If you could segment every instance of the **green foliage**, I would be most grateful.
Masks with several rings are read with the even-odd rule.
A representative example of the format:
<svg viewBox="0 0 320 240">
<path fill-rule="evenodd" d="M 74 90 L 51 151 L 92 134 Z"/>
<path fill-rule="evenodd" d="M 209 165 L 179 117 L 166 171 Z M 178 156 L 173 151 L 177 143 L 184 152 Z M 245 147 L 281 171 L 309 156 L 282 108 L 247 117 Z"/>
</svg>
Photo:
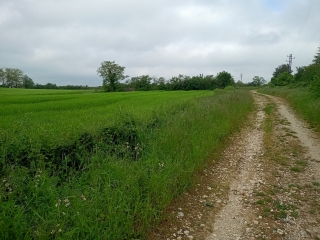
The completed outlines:
<svg viewBox="0 0 320 240">
<path fill-rule="evenodd" d="M 261 86 L 266 84 L 267 82 L 263 77 L 255 76 L 254 77 L 252 82 L 252 86 Z"/>
<path fill-rule="evenodd" d="M 273 73 L 273 77 L 272 77 L 273 79 L 278 78 L 281 74 L 286 73 L 287 73 L 291 74 L 292 72 L 292 71 L 289 66 L 288 64 L 283 64 L 279 66 L 278 66 Z"/>
<path fill-rule="evenodd" d="M 320 98 L 320 77 L 319 75 L 315 75 L 313 78 L 313 80 L 310 85 L 310 90 L 314 95 L 315 96 L 319 98 Z"/>
<path fill-rule="evenodd" d="M 313 62 L 315 64 L 320 65 L 320 45 L 318 48 L 318 51 L 314 57 Z"/>
<path fill-rule="evenodd" d="M 315 98 L 314 94 L 309 91 L 308 88 L 301 87 L 299 88 L 292 88 L 284 87 L 274 88 L 267 87 L 257 90 L 260 92 L 273 95 L 279 96 L 285 98 L 290 104 L 298 113 L 301 117 L 306 119 L 315 129 L 315 130 L 320 131 L 320 98 Z"/>
<path fill-rule="evenodd" d="M 5 86 L 6 78 L 5 70 L 2 68 L 0 68 L 0 81 L 2 84 L 2 86 Z"/>
<path fill-rule="evenodd" d="M 146 91 L 151 90 L 151 81 L 154 79 L 148 75 L 141 75 L 143 76 L 133 77 L 132 76 L 130 83 L 129 81 L 129 86 L 131 86 L 133 87 L 135 91 Z"/>
<path fill-rule="evenodd" d="M 101 94 L 84 91 L 65 91 L 10 89 L 0 89 L 0 143 L 1 180 L 0 185 L 0 239 L 145 239 L 145 233 L 160 216 L 161 212 L 173 198 L 184 191 L 191 185 L 193 173 L 201 169 L 212 152 L 222 145 L 227 136 L 240 127 L 253 107 L 252 98 L 247 91 L 234 91 L 140 92 Z M 14 147 L 14 152 L 24 153 L 24 161 L 30 165 L 27 167 L 20 165 L 22 158 L 12 158 L 10 162 L 7 157 L 9 150 Z M 59 156 L 62 164 L 57 167 L 54 155 L 46 155 L 42 148 L 54 150 L 60 149 Z M 66 146 L 74 146 L 77 150 L 74 157 L 66 152 Z M 80 165 L 73 165 L 75 157 L 79 159 Z M 132 158 L 132 153 L 139 157 Z"/>
<path fill-rule="evenodd" d="M 306 67 L 304 66 L 302 67 L 296 67 L 296 71 L 297 71 L 294 75 L 294 82 L 302 82 L 302 78 L 304 73 L 305 73 Z"/>
<path fill-rule="evenodd" d="M 287 72 L 282 72 L 284 73 L 281 73 L 278 77 L 274 78 L 271 79 L 270 84 L 274 86 L 283 86 L 293 83 L 294 79 L 292 75 L 291 74 Z"/>
<path fill-rule="evenodd" d="M 220 88 L 226 88 L 224 87 L 231 85 L 229 86 L 234 86 L 235 84 L 234 80 L 230 73 L 229 73 L 225 71 L 218 73 L 216 77 L 217 86 Z"/>
<path fill-rule="evenodd" d="M 303 82 L 307 85 L 310 85 L 313 80 L 318 77 L 320 77 L 320 65 L 314 64 L 310 64 L 312 65 L 307 66 L 304 71 L 302 75 L 301 80 Z"/>
<path fill-rule="evenodd" d="M 26 75 L 24 75 L 23 80 L 23 84 L 24 88 L 34 88 L 34 84 L 35 85 L 32 79 Z"/>
<path fill-rule="evenodd" d="M 15 68 L 6 68 L 5 71 L 6 82 L 5 85 L 9 87 L 16 87 L 14 88 L 21 87 L 23 84 L 23 79 L 24 75 L 22 70 Z"/>
<path fill-rule="evenodd" d="M 100 67 L 97 70 L 97 74 L 101 77 L 103 78 L 103 87 L 104 91 L 110 91 L 112 92 L 116 90 L 116 86 L 119 81 L 125 79 L 127 76 L 124 75 L 124 69 L 126 68 L 117 64 L 113 61 L 105 61 L 103 62 L 102 62 Z"/>
</svg>

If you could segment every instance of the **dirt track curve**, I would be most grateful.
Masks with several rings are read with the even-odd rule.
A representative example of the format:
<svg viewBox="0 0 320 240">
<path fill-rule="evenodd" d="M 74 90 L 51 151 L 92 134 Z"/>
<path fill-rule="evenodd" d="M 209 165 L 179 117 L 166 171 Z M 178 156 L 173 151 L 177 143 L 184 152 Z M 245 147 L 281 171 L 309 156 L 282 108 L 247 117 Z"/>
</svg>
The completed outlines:
<svg viewBox="0 0 320 240">
<path fill-rule="evenodd" d="M 309 129 L 307 124 L 298 118 L 286 103 L 282 99 L 252 91 L 257 110 L 250 116 L 250 124 L 240 132 L 233 136 L 229 145 L 220 157 L 220 161 L 215 161 L 207 166 L 195 187 L 175 200 L 173 204 L 166 210 L 164 219 L 160 226 L 148 234 L 148 239 L 180 240 L 185 239 L 224 240 L 237 239 L 320 239 L 320 136 Z"/>
</svg>

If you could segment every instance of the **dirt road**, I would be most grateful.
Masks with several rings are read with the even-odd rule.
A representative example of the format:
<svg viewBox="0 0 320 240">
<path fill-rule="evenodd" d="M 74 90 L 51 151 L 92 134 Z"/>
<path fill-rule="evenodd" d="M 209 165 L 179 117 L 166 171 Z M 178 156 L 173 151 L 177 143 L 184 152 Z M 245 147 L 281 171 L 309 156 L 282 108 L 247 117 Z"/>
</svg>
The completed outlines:
<svg viewBox="0 0 320 240">
<path fill-rule="evenodd" d="M 220 157 L 207 166 L 195 187 L 189 192 L 182 195 L 166 210 L 164 219 L 160 226 L 148 235 L 148 239 L 204 239 L 208 240 L 245 239 L 320 239 L 320 136 L 310 130 L 307 124 L 298 118 L 284 101 L 279 98 L 252 92 L 256 105 L 256 110 L 250 117 L 250 124 L 240 132 L 233 136 L 230 144 Z"/>
</svg>

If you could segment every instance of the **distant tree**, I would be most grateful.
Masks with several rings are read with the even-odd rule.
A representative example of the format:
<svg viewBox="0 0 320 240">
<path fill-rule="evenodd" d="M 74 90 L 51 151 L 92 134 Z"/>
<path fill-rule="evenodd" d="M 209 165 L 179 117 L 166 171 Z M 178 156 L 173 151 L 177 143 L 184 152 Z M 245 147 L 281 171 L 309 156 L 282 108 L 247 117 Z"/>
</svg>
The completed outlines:
<svg viewBox="0 0 320 240">
<path fill-rule="evenodd" d="M 55 84 L 51 83 L 47 83 L 45 86 L 46 89 L 56 89 L 59 87 Z"/>
<path fill-rule="evenodd" d="M 288 64 L 283 64 L 279 66 L 278 66 L 273 73 L 273 78 L 276 78 L 282 74 L 282 73 L 286 72 L 291 74 L 292 72 L 292 71 L 289 66 Z"/>
<path fill-rule="evenodd" d="M 252 82 L 254 86 L 261 86 L 265 84 L 266 84 L 267 81 L 262 77 L 256 76 L 255 75 Z"/>
<path fill-rule="evenodd" d="M 154 79 L 148 75 L 141 75 L 143 76 L 133 77 L 131 79 L 130 84 L 134 89 L 136 91 L 147 91 L 151 89 L 151 81 Z"/>
<path fill-rule="evenodd" d="M 110 91 L 112 92 L 116 90 L 116 84 L 121 80 L 122 80 L 129 76 L 124 76 L 124 71 L 125 67 L 121 66 L 120 66 L 113 61 L 105 61 L 103 62 L 102 62 L 100 67 L 97 70 L 97 74 L 101 77 L 103 78 L 103 82 L 102 86 L 104 91 Z"/>
<path fill-rule="evenodd" d="M 166 83 L 166 79 L 164 77 L 160 77 L 158 78 L 154 77 L 153 79 L 152 88 L 154 90 L 166 90 L 167 88 Z"/>
<path fill-rule="evenodd" d="M 225 71 L 218 73 L 215 79 L 219 88 L 225 88 L 227 86 L 234 86 L 235 83 L 233 78 L 230 73 L 229 73 Z"/>
<path fill-rule="evenodd" d="M 314 57 L 313 62 L 315 64 L 320 65 L 320 45 L 318 48 L 318 51 Z"/>
<path fill-rule="evenodd" d="M 7 68 L 5 69 L 6 73 L 6 85 L 10 87 L 14 87 L 17 88 L 23 85 L 23 77 L 24 75 L 22 70 L 15 68 Z"/>
<path fill-rule="evenodd" d="M 235 83 L 236 88 L 237 87 L 242 87 L 246 86 L 246 84 L 239 80 Z"/>
<path fill-rule="evenodd" d="M 23 78 L 23 84 L 24 88 L 34 88 L 35 83 L 34 82 L 31 78 L 26 75 L 24 75 Z"/>
<path fill-rule="evenodd" d="M 5 86 L 6 78 L 6 73 L 4 69 L 2 68 L 0 68 L 0 81 L 2 84 L 2 86 Z"/>
<path fill-rule="evenodd" d="M 169 89 L 172 90 L 183 90 L 183 86 L 182 85 L 183 81 L 184 81 L 190 77 L 186 76 L 185 76 L 181 74 L 180 74 L 177 76 L 172 77 L 169 81 Z"/>
</svg>

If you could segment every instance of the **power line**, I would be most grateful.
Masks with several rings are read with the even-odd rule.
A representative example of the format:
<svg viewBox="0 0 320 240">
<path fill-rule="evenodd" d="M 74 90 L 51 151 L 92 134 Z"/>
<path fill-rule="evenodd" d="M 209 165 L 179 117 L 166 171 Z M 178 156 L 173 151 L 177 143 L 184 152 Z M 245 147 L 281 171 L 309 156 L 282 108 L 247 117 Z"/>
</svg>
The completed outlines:
<svg viewBox="0 0 320 240">
<path fill-rule="evenodd" d="M 300 55 L 305 49 L 309 44 L 313 38 L 316 34 L 317 33 L 319 32 L 320 24 L 318 26 L 311 37 L 307 43 L 297 55 L 300 56 Z"/>
<path fill-rule="evenodd" d="M 301 34 L 302 33 L 308 18 L 309 18 L 310 13 L 314 2 L 314 0 L 311 0 L 306 14 L 304 19 L 297 37 L 295 43 L 294 43 L 292 52 L 294 51 L 297 44 L 300 38 Z"/>
</svg>

